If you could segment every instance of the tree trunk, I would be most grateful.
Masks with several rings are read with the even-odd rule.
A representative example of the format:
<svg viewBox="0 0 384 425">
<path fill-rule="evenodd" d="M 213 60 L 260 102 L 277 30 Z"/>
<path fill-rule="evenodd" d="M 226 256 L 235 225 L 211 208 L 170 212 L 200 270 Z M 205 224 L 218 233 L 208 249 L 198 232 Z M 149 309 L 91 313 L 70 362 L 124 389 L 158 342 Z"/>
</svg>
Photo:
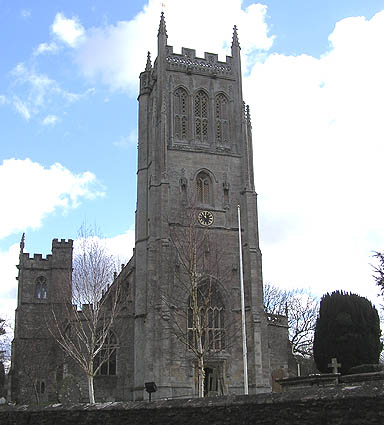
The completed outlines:
<svg viewBox="0 0 384 425">
<path fill-rule="evenodd" d="M 37 388 L 37 384 L 35 384 L 37 383 L 33 384 L 33 386 L 36 402 L 39 406 L 40 403 L 40 401 L 39 394 Z"/>
<path fill-rule="evenodd" d="M 95 402 L 94 389 L 94 385 L 93 378 L 95 378 L 91 375 L 88 375 L 88 382 L 89 398 L 89 402 L 92 404 L 96 403 Z"/>
<path fill-rule="evenodd" d="M 203 357 L 199 357 L 198 362 L 198 371 L 199 393 L 198 391 L 199 398 L 203 398 L 204 396 L 204 386 L 205 376 L 204 363 L 204 359 Z"/>
</svg>

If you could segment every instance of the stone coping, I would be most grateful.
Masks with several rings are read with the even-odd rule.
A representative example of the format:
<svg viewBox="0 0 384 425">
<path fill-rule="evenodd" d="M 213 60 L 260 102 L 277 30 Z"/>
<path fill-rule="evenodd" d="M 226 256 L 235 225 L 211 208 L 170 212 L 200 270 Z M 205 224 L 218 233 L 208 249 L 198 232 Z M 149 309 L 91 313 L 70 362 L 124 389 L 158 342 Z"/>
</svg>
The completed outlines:
<svg viewBox="0 0 384 425">
<path fill-rule="evenodd" d="M 290 391 L 296 388 L 308 388 L 313 386 L 317 387 L 322 386 L 344 386 L 352 383 L 364 385 L 374 381 L 384 386 L 384 371 L 379 372 L 373 372 L 356 374 L 344 375 L 338 373 L 318 374 L 301 377 L 298 377 L 275 379 L 282 387 L 284 391 Z"/>
<path fill-rule="evenodd" d="M 5 411 L 53 411 L 68 410 L 75 411 L 114 410 L 118 411 L 123 410 L 137 410 L 190 409 L 213 407 L 225 407 L 247 405 L 254 404 L 258 405 L 267 404 L 286 404 L 293 401 L 330 400 L 352 398 L 365 398 L 384 397 L 384 384 L 378 380 L 373 380 L 367 382 L 351 383 L 355 385 L 320 386 L 293 388 L 286 392 L 251 395 L 246 396 L 236 395 L 198 399 L 200 398 L 166 400 L 127 402 L 113 402 L 90 404 L 83 403 L 75 404 L 53 404 L 44 406 L 32 405 L 20 405 L 6 404 L 0 406 L 0 412 Z"/>
</svg>

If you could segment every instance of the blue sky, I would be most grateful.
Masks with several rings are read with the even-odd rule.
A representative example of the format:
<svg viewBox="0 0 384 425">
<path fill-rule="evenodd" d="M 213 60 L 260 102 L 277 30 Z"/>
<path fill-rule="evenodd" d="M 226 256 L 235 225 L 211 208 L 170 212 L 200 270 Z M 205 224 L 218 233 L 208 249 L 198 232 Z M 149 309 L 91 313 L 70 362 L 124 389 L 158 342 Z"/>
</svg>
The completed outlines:
<svg viewBox="0 0 384 425">
<path fill-rule="evenodd" d="M 345 0 L 331 1 L 267 0 L 260 3 L 236 0 L 177 0 L 155 1 L 89 0 L 41 1 L 0 0 L 0 168 L 2 208 L 0 214 L 0 262 L 3 272 L 0 294 L 0 312 L 10 315 L 15 306 L 18 245 L 22 232 L 26 231 L 26 252 L 49 254 L 52 238 L 75 238 L 82 221 L 98 224 L 112 249 L 123 258 L 131 257 L 136 197 L 137 86 L 139 73 L 145 66 L 147 49 L 155 57 L 156 35 L 162 6 L 166 16 L 169 43 L 177 52 L 182 46 L 195 48 L 200 56 L 206 51 L 229 54 L 233 25 L 237 23 L 243 56 L 244 98 L 251 107 L 253 126 L 256 190 L 259 195 L 260 230 L 265 280 L 287 288 L 308 287 L 317 295 L 336 289 L 350 290 L 367 296 L 377 303 L 370 265 L 372 251 L 384 249 L 383 204 L 381 194 L 383 142 L 384 54 L 384 0 Z"/>
</svg>

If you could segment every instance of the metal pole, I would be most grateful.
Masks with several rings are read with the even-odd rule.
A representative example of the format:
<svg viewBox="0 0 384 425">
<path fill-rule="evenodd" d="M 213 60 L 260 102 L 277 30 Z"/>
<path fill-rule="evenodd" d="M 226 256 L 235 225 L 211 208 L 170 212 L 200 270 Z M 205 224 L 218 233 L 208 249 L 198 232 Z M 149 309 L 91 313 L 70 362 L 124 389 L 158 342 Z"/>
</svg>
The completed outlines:
<svg viewBox="0 0 384 425">
<path fill-rule="evenodd" d="M 238 205 L 238 216 L 239 238 L 239 252 L 240 270 L 241 304 L 242 326 L 242 335 L 243 357 L 244 381 L 244 394 L 248 396 L 248 383 L 247 360 L 247 353 L 246 332 L 245 309 L 244 292 L 243 269 L 242 249 L 241 228 L 240 209 L 240 205 Z"/>
</svg>

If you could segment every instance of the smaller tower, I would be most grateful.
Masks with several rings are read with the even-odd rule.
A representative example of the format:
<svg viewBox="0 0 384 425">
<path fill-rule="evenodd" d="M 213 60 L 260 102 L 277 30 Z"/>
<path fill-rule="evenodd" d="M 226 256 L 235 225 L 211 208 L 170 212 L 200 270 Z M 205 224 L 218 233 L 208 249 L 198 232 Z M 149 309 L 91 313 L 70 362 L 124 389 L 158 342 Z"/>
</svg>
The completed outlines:
<svg viewBox="0 0 384 425">
<path fill-rule="evenodd" d="M 59 303 L 71 302 L 71 281 L 73 240 L 52 240 L 52 254 L 48 254 L 45 259 L 41 254 L 34 254 L 32 258 L 28 253 L 24 253 L 25 239 L 24 233 L 20 245 L 18 272 L 18 299 L 15 317 L 15 332 L 12 344 L 11 387 L 11 399 L 18 402 L 36 402 L 56 400 L 58 370 L 62 366 L 59 361 L 61 352 L 56 345 L 49 331 L 49 322 L 53 305 Z"/>
</svg>

